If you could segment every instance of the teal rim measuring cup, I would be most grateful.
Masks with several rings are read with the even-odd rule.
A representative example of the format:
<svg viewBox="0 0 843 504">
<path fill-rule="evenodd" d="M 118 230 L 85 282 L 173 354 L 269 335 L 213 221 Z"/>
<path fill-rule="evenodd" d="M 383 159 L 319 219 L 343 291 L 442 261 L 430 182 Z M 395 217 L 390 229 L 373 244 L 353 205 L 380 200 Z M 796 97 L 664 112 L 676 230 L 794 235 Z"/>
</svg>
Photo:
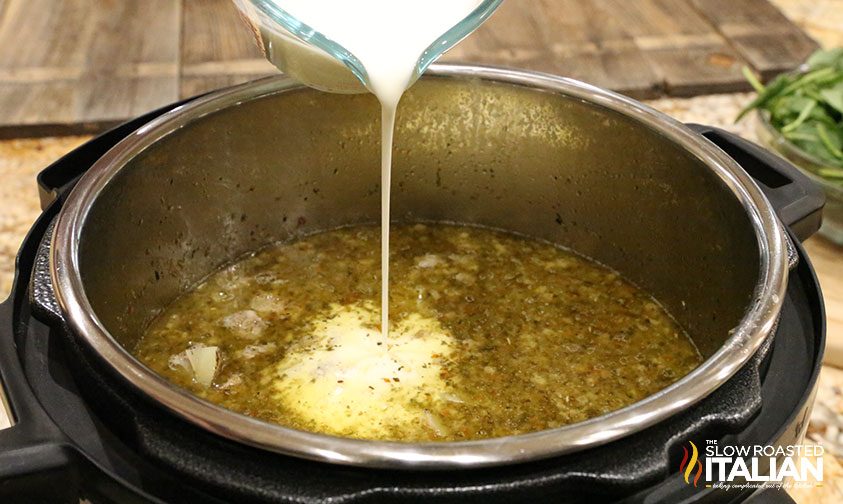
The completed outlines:
<svg viewBox="0 0 843 504">
<path fill-rule="evenodd" d="M 350 93 L 366 92 L 368 80 L 365 68 L 353 54 L 343 47 L 283 10 L 274 0 L 234 0 L 242 17 L 251 28 L 267 59 L 281 70 L 311 87 L 333 92 Z M 431 63 L 481 25 L 497 8 L 504 0 L 483 0 L 467 17 L 440 36 L 420 56 L 411 83 L 417 79 Z"/>
</svg>

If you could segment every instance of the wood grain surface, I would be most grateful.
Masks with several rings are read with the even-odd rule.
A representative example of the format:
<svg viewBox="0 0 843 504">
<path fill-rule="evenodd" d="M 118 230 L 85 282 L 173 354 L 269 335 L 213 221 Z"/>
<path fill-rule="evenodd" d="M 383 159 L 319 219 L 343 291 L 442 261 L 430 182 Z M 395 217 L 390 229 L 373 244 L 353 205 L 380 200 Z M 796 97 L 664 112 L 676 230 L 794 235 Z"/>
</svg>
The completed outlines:
<svg viewBox="0 0 843 504">
<path fill-rule="evenodd" d="M 749 65 L 765 79 L 771 78 L 785 69 L 798 67 L 804 60 L 806 55 L 816 49 L 816 43 L 802 31 L 788 20 L 779 10 L 765 0 L 692 0 L 692 4 L 706 17 L 740 54 Z"/>
<path fill-rule="evenodd" d="M 640 0 L 632 2 L 625 0 L 609 0 L 613 12 L 626 21 L 626 30 L 632 34 L 637 45 L 644 53 L 657 74 L 666 93 L 675 96 L 685 96 L 742 90 L 747 88 L 741 73 L 741 66 L 746 63 L 723 36 L 688 2 L 675 2 L 656 0 Z"/>
<path fill-rule="evenodd" d="M 89 0 L 5 0 L 0 7 L 0 125 L 3 129 L 14 128 L 21 134 L 48 134 L 58 132 L 94 130 L 139 114 L 178 98 L 178 87 L 181 4 L 178 0 L 111 1 Z"/>
<path fill-rule="evenodd" d="M 94 131 L 180 98 L 278 72 L 264 60 L 230 0 L 0 0 L 0 137 L 49 135 Z M 739 69 L 746 64 L 768 77 L 796 66 L 816 47 L 813 41 L 765 0 L 507 0 L 489 22 L 445 56 L 445 60 L 514 66 L 568 76 L 638 97 L 681 96 L 748 89 Z"/>
<path fill-rule="evenodd" d="M 569 0 L 506 0 L 495 14 L 479 29 L 445 55 L 442 61 L 461 62 L 475 62 L 527 69 L 567 76 L 640 97 L 659 95 L 658 76 L 618 18 L 610 13 L 611 6 L 604 2 Z"/>
<path fill-rule="evenodd" d="M 189 97 L 212 90 L 248 81 L 263 76 L 270 75 L 277 72 L 274 66 L 263 57 L 251 33 L 238 18 L 236 8 L 231 0 L 194 0 L 184 2 L 183 15 L 181 53 L 180 97 Z"/>
</svg>

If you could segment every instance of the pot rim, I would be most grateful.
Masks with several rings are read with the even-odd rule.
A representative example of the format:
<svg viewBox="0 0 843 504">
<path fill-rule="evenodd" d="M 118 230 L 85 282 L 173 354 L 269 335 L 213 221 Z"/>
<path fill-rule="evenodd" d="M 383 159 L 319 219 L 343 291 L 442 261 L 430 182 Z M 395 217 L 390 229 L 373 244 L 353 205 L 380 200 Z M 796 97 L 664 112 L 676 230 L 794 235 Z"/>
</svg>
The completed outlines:
<svg viewBox="0 0 843 504">
<path fill-rule="evenodd" d="M 724 383 L 749 360 L 774 329 L 784 298 L 788 272 L 786 237 L 772 207 L 753 180 L 733 160 L 711 142 L 679 122 L 635 100 L 576 80 L 540 73 L 473 65 L 438 64 L 430 67 L 427 78 L 476 79 L 514 85 L 570 96 L 617 112 L 656 131 L 682 147 L 713 170 L 738 199 L 751 220 L 758 241 L 760 271 L 753 298 L 743 318 L 721 348 L 681 380 L 633 404 L 586 421 L 528 434 L 469 441 L 413 443 L 353 439 L 301 431 L 251 418 L 206 401 L 170 383 L 132 356 L 108 331 L 94 313 L 85 293 L 79 269 L 79 240 L 87 215 L 100 192 L 130 159 L 165 136 L 199 118 L 248 100 L 303 87 L 285 76 L 273 76 L 217 91 L 178 107 L 136 130 L 98 159 L 73 189 L 60 213 L 52 239 L 50 269 L 53 286 L 65 320 L 73 335 L 130 385 L 180 417 L 212 433 L 244 444 L 287 455 L 335 464 L 396 469 L 440 469 L 471 468 L 527 462 L 579 451 L 633 434 L 695 404 Z"/>
</svg>

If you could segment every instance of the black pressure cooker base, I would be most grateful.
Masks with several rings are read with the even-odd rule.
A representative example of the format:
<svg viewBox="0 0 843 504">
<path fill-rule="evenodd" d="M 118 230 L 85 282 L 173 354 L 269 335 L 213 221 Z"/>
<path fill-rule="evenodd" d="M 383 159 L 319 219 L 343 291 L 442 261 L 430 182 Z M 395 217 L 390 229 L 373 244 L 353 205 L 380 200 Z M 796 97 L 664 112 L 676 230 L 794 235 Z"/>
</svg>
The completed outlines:
<svg viewBox="0 0 843 504">
<path fill-rule="evenodd" d="M 439 501 L 463 501 L 470 497 L 490 502 L 536 501 L 731 502 L 746 499 L 746 493 L 689 487 L 678 474 L 682 445 L 692 441 L 702 447 L 709 438 L 728 445 L 798 444 L 807 428 L 825 336 L 825 316 L 820 290 L 809 260 L 798 244 L 799 264 L 791 273 L 776 335 L 737 374 L 708 397 L 681 414 L 637 434 L 588 451 L 533 463 L 466 471 L 393 471 L 328 465 L 270 453 L 217 437 L 162 410 L 111 374 L 62 327 L 50 327 L 32 316 L 27 288 L 38 246 L 73 180 L 118 140 L 161 111 L 126 124 L 71 153 L 40 175 L 43 202 L 51 203 L 25 238 L 18 260 L 18 275 L 10 299 L 0 306 L 0 368 L 18 424 L 0 434 L 0 446 L 11 449 L 0 455 L 7 478 L 0 478 L 0 502 L 77 502 L 81 496 L 93 502 L 227 502 L 231 501 L 302 502 L 378 502 L 426 498 Z"/>
<path fill-rule="evenodd" d="M 697 489 L 686 485 L 678 473 L 681 445 L 690 440 L 702 446 L 706 439 L 717 439 L 724 444 L 786 444 L 799 442 L 806 429 L 824 335 L 822 302 L 816 279 L 804 252 L 800 249 L 800 263 L 792 273 L 779 325 L 770 349 L 765 349 L 725 385 L 682 415 L 631 437 L 589 451 L 535 463 L 470 471 L 428 472 L 387 471 L 336 466 L 267 453 L 216 437 L 159 409 L 100 368 L 62 329 L 52 329 L 31 317 L 23 280 L 19 277 L 13 297 L 3 305 L 0 333 L 5 341 L 14 332 L 19 357 L 34 397 L 65 440 L 61 452 L 69 460 L 68 468 L 51 475 L 51 484 L 36 479 L 32 483 L 43 485 L 46 501 L 54 503 L 59 496 L 75 502 L 81 494 L 93 501 L 165 500 L 174 502 L 249 500 L 304 502 L 321 501 L 381 501 L 410 497 L 435 497 L 442 501 L 458 501 L 470 496 L 497 502 L 550 499 L 561 502 L 601 501 L 623 499 L 633 502 L 673 502 L 692 497 L 726 502 L 741 496 L 737 492 Z M 34 228 L 21 250 L 20 266 L 24 272 L 50 217 L 48 211 Z M 67 484 L 54 484 L 58 476 Z"/>
</svg>

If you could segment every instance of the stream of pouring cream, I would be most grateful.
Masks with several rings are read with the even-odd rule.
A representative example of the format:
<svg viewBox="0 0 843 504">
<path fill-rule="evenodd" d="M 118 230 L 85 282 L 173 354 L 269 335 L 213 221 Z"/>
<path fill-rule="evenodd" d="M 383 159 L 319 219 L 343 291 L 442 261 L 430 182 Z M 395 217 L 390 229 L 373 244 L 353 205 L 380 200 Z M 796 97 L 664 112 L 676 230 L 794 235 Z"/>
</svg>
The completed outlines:
<svg viewBox="0 0 843 504">
<path fill-rule="evenodd" d="M 418 61 L 423 53 L 435 40 L 464 19 L 481 4 L 481 0 L 273 0 L 279 7 L 353 54 L 365 68 L 368 78 L 367 87 L 379 100 L 381 107 L 381 260 L 382 276 L 381 299 L 381 330 L 385 337 L 389 329 L 389 234 L 392 153 L 395 120 L 398 104 L 404 92 L 412 83 Z"/>
</svg>

